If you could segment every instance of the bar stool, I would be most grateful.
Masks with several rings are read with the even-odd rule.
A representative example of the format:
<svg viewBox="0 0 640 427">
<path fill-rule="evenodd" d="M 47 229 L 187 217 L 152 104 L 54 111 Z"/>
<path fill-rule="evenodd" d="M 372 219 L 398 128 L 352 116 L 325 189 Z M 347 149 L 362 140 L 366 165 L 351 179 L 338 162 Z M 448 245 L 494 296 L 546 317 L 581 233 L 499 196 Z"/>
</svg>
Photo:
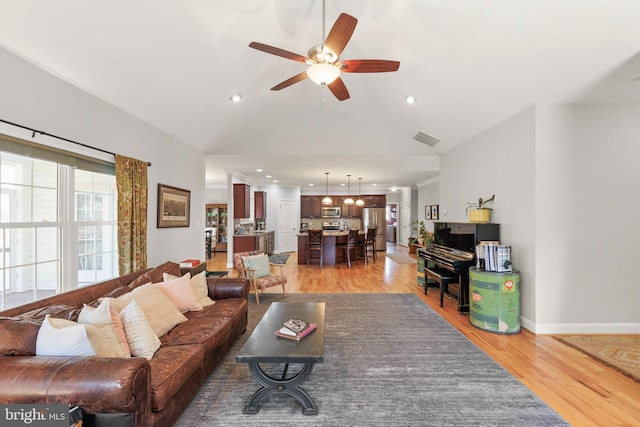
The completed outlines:
<svg viewBox="0 0 640 427">
<path fill-rule="evenodd" d="M 319 252 L 320 267 L 322 267 L 323 261 L 323 230 L 322 229 L 318 230 L 308 230 L 307 260 L 307 266 L 309 266 L 312 256 L 312 252 Z"/>
<path fill-rule="evenodd" d="M 354 258 L 357 265 L 357 247 L 358 243 L 357 241 L 359 230 L 357 229 L 349 230 L 346 244 L 344 243 L 336 244 L 335 248 L 340 250 L 345 251 L 345 255 L 347 259 L 348 265 L 351 268 L 351 252 L 354 251 Z"/>
<path fill-rule="evenodd" d="M 375 244 L 377 232 L 377 227 L 373 228 L 367 228 L 366 234 L 363 242 L 360 243 L 363 252 L 364 258 L 366 263 L 368 263 L 368 252 L 372 250 L 374 262 L 376 261 L 376 255 Z"/>
</svg>

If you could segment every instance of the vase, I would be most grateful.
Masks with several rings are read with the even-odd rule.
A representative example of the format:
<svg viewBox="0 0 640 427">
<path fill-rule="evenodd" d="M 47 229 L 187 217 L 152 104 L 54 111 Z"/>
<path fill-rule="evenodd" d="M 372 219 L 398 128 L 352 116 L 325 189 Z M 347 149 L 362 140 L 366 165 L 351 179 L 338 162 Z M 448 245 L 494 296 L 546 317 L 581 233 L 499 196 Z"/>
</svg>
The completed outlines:
<svg viewBox="0 0 640 427">
<path fill-rule="evenodd" d="M 488 223 L 490 219 L 490 209 L 473 209 L 469 211 L 469 219 L 471 223 Z"/>
</svg>

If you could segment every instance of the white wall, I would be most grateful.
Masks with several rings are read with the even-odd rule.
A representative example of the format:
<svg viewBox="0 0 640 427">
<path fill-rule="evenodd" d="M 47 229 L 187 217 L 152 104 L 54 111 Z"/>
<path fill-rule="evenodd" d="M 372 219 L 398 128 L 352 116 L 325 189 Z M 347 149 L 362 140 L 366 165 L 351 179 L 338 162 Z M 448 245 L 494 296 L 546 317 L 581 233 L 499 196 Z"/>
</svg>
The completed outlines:
<svg viewBox="0 0 640 427">
<path fill-rule="evenodd" d="M 178 261 L 188 258 L 204 259 L 204 236 L 203 227 L 204 211 L 205 163 L 203 154 L 148 125 L 144 122 L 32 65 L 0 48 L 0 69 L 2 73 L 0 84 L 0 118 L 109 151 L 151 162 L 152 166 L 148 169 L 149 193 L 148 230 L 148 265 L 153 266 L 169 260 Z M 191 191 L 191 226 L 187 228 L 157 229 L 157 186 L 159 182 Z"/>
<path fill-rule="evenodd" d="M 640 236 L 638 185 L 640 181 L 640 106 L 630 105 L 549 105 L 532 107 L 495 126 L 442 156 L 440 183 L 440 209 L 448 209 L 447 221 L 467 221 L 465 214 L 466 203 L 496 193 L 492 222 L 501 223 L 501 241 L 512 246 L 514 266 L 521 274 L 521 310 L 523 326 L 537 333 L 640 333 L 640 294 L 634 264 L 640 257 L 637 240 Z"/>
<path fill-rule="evenodd" d="M 640 223 L 637 218 L 640 206 L 640 105 L 555 105 L 538 107 L 538 118 L 536 153 L 536 313 L 536 332 L 545 333 L 559 330 L 576 333 L 612 332 L 640 333 L 640 292 L 636 264 L 640 258 Z"/>
<path fill-rule="evenodd" d="M 428 231 L 433 232 L 434 229 L 433 224 L 436 220 L 428 220 L 425 218 L 426 214 L 426 206 L 437 205 L 439 204 L 439 177 L 426 182 L 418 184 L 418 215 L 417 219 L 424 222 Z M 442 222 L 448 220 L 447 216 L 441 211 L 439 213 L 439 218 L 437 221 Z"/>
<path fill-rule="evenodd" d="M 447 216 L 442 218 L 449 222 L 469 222 L 466 213 L 467 202 L 477 201 L 479 197 L 487 198 L 496 194 L 491 221 L 500 224 L 501 242 L 512 246 L 512 259 L 514 266 L 520 273 L 521 308 L 522 324 L 531 330 L 535 321 L 536 286 L 534 262 L 535 237 L 534 230 L 534 148 L 535 108 L 530 108 L 514 116 L 442 155 L 441 160 L 440 187 L 440 211 L 447 210 Z"/>
</svg>

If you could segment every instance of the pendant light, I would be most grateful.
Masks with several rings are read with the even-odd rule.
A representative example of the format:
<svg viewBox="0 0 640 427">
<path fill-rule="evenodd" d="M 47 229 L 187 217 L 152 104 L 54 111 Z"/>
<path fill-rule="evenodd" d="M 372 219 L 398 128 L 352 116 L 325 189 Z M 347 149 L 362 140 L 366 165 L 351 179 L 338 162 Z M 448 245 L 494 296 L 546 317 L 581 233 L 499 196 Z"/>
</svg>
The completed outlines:
<svg viewBox="0 0 640 427">
<path fill-rule="evenodd" d="M 354 200 L 350 197 L 350 174 L 347 175 L 348 179 L 348 196 L 343 202 L 344 205 L 352 205 L 354 204 Z"/>
<path fill-rule="evenodd" d="M 332 205 L 333 203 L 332 199 L 329 197 L 328 192 L 328 180 L 329 172 L 325 172 L 326 176 L 326 197 L 322 199 L 322 204 L 325 205 Z"/>
<path fill-rule="evenodd" d="M 365 204 L 364 200 L 362 200 L 361 193 L 361 182 L 362 178 L 358 178 L 359 182 L 359 196 L 355 203 L 356 206 L 364 206 Z"/>
</svg>

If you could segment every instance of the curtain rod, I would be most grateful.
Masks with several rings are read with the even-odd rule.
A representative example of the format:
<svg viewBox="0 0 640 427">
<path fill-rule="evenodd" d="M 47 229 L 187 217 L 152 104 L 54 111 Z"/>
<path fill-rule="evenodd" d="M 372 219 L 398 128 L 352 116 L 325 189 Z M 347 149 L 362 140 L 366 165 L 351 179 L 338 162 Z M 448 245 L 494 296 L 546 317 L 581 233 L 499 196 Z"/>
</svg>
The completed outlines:
<svg viewBox="0 0 640 427">
<path fill-rule="evenodd" d="M 0 123 L 1 122 L 14 126 L 27 130 L 32 131 L 32 138 L 35 138 L 36 133 L 39 134 L 51 137 L 68 142 L 88 148 L 94 150 L 98 151 L 115 156 L 117 154 L 106 150 L 90 146 L 83 143 L 78 142 L 62 137 L 57 136 L 46 132 L 37 130 L 32 128 L 14 123 L 6 120 L 0 119 Z M 147 162 L 147 166 L 152 166 L 152 162 Z"/>
</svg>

